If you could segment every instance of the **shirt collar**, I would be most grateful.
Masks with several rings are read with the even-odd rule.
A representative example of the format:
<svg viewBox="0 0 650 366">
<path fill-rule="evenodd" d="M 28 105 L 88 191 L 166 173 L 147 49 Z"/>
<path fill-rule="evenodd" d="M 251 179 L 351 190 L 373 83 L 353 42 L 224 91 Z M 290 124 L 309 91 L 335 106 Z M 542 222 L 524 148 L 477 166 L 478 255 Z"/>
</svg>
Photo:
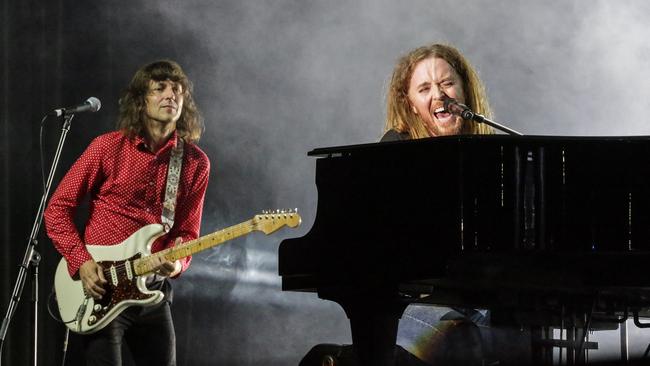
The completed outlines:
<svg viewBox="0 0 650 366">
<path fill-rule="evenodd" d="M 178 135 L 175 129 L 172 134 L 164 146 L 159 149 L 155 154 L 158 154 L 173 148 L 176 148 L 177 144 Z M 134 141 L 135 146 L 140 149 L 145 151 L 149 151 L 148 146 L 147 140 L 141 135 L 136 135 Z"/>
</svg>

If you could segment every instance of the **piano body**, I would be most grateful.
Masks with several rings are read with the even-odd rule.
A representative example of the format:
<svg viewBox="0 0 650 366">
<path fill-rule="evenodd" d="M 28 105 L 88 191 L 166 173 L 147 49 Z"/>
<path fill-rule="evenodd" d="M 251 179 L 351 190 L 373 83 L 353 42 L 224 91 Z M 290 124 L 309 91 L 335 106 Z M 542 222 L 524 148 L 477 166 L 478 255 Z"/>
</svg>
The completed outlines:
<svg viewBox="0 0 650 366">
<path fill-rule="evenodd" d="M 566 137 L 493 135 L 489 136 L 460 136 L 315 149 L 308 154 L 317 157 L 316 174 L 318 205 L 314 226 L 304 237 L 284 240 L 279 247 L 279 268 L 283 290 L 317 292 L 319 297 L 341 304 L 350 320 L 354 350 L 361 365 L 391 365 L 398 321 L 405 307 L 414 301 L 493 310 L 493 321 L 522 326 L 559 326 L 565 322 L 564 314 L 573 314 L 574 326 L 588 328 L 596 318 L 618 323 L 633 315 L 638 326 L 646 326 L 637 318 L 650 303 L 650 276 L 644 275 L 650 258 L 650 137 Z"/>
</svg>

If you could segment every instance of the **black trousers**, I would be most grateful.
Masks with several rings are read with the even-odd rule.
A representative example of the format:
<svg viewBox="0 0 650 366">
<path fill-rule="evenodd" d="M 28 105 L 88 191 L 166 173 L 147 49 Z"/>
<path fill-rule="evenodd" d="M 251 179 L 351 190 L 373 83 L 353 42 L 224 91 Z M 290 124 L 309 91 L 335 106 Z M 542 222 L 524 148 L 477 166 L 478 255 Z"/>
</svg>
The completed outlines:
<svg viewBox="0 0 650 366">
<path fill-rule="evenodd" d="M 135 306 L 128 308 L 102 330 L 94 334 L 84 336 L 86 365 L 91 366 L 122 366 L 122 348 L 123 344 L 127 345 L 135 363 L 139 366 L 153 365 L 176 366 L 176 353 L 175 334 L 169 302 L 163 301 L 162 303 L 148 307 Z"/>
</svg>

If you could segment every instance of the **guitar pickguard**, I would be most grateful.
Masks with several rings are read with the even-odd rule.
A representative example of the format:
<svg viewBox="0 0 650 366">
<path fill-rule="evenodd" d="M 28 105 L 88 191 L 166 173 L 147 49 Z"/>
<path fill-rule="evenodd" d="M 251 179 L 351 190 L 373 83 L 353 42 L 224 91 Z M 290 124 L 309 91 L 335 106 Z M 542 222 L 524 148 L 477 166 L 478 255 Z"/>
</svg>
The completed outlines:
<svg viewBox="0 0 650 366">
<path fill-rule="evenodd" d="M 109 312 L 119 304 L 125 301 L 145 301 L 157 295 L 150 293 L 143 293 L 138 286 L 138 278 L 135 274 L 133 267 L 133 262 L 141 257 L 139 253 L 125 260 L 113 261 L 102 261 L 97 263 L 110 275 L 105 276 L 108 282 L 104 287 L 106 292 L 101 299 L 95 299 L 93 308 L 87 322 L 91 326 L 102 320 Z"/>
</svg>

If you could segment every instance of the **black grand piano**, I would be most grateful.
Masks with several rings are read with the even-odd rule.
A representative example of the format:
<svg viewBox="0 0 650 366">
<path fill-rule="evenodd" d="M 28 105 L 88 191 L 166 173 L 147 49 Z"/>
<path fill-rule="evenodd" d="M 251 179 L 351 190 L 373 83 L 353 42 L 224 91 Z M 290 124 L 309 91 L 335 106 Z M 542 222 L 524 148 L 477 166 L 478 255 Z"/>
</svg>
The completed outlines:
<svg viewBox="0 0 650 366">
<path fill-rule="evenodd" d="M 414 301 L 493 310 L 493 321 L 524 326 L 546 327 L 566 324 L 566 314 L 572 314 L 573 326 L 588 329 L 599 321 L 617 323 L 634 316 L 637 326 L 646 326 L 641 319 L 650 303 L 650 186 L 650 137 L 566 137 L 493 135 L 489 136 L 461 136 L 314 149 L 309 155 L 316 157 L 317 213 L 313 228 L 304 237 L 284 240 L 279 247 L 279 268 L 283 290 L 317 292 L 319 297 L 340 303 L 350 320 L 354 351 L 361 365 L 392 365 L 398 320 L 406 306 Z M 583 338 L 579 347 L 572 347 L 579 355 L 586 346 Z"/>
</svg>

